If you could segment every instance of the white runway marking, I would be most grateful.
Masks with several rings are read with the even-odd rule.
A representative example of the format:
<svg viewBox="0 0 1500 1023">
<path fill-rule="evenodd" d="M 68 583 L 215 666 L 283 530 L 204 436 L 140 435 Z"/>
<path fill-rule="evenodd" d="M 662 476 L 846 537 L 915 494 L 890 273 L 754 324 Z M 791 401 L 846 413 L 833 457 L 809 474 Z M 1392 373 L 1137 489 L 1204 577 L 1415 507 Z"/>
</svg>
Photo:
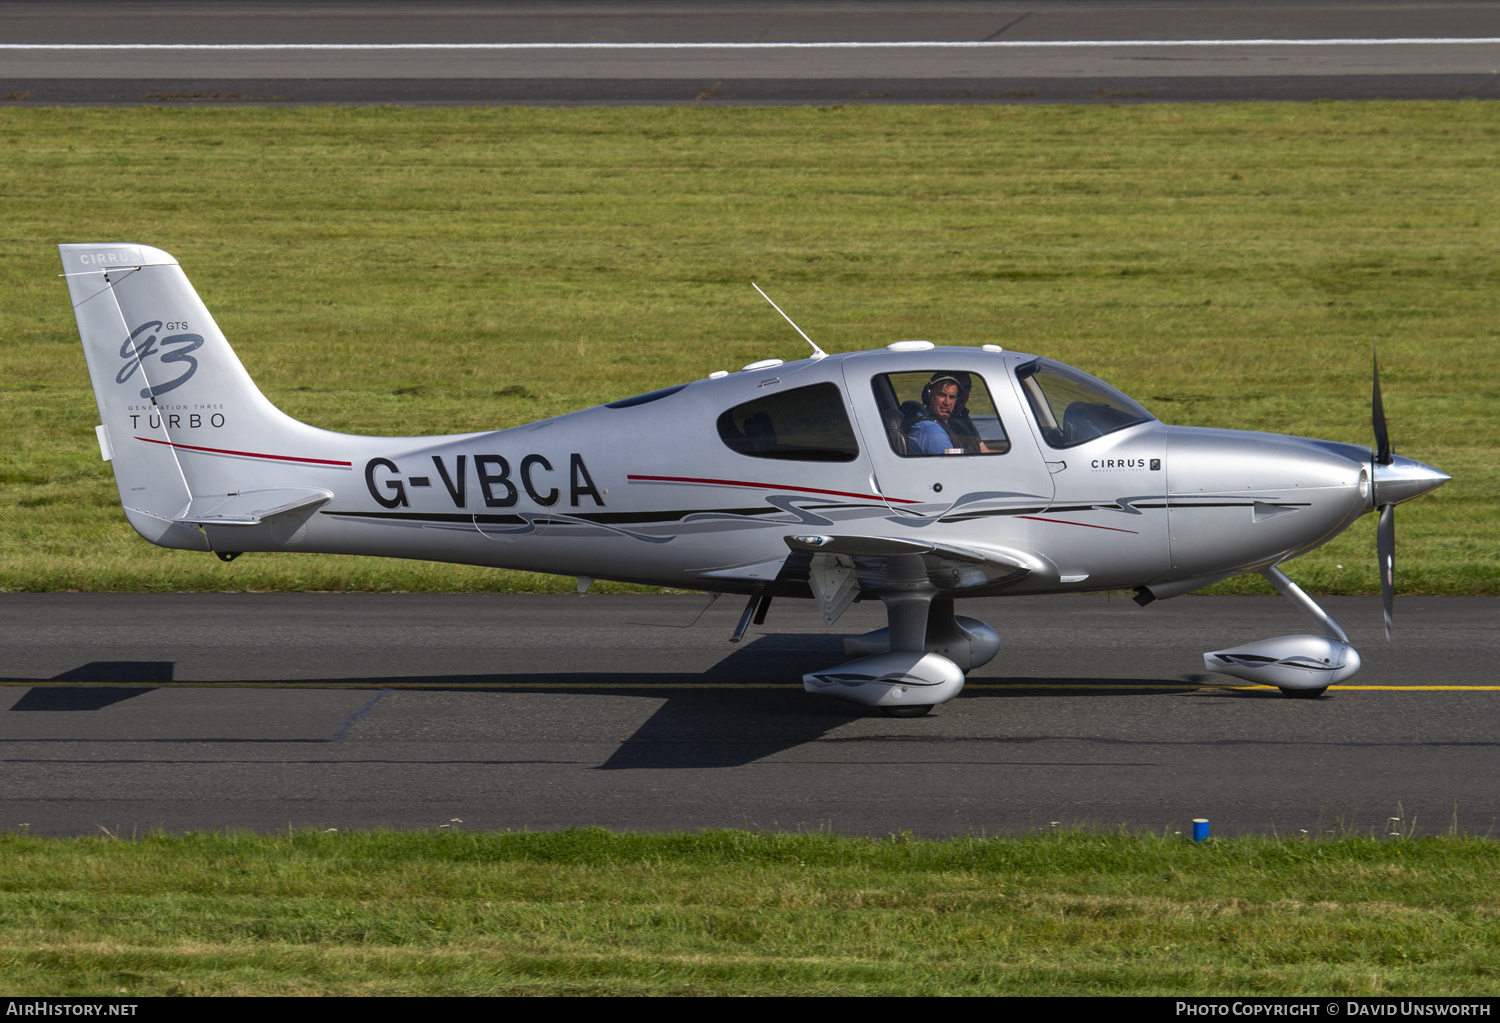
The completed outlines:
<svg viewBox="0 0 1500 1023">
<path fill-rule="evenodd" d="M 277 51 L 547 51 L 590 50 L 634 51 L 711 49 L 716 50 L 901 49 L 1051 49 L 1155 47 L 1160 48 L 1282 46 L 1305 47 L 1364 46 L 1448 46 L 1500 44 L 1500 37 L 1400 37 L 1392 38 L 1125 40 L 1051 40 L 776 42 L 550 42 L 500 43 L 382 43 L 120 44 L 56 43 L 0 44 L 0 52 L 41 51 L 132 51 L 137 52 L 204 51 L 264 52 Z"/>
</svg>

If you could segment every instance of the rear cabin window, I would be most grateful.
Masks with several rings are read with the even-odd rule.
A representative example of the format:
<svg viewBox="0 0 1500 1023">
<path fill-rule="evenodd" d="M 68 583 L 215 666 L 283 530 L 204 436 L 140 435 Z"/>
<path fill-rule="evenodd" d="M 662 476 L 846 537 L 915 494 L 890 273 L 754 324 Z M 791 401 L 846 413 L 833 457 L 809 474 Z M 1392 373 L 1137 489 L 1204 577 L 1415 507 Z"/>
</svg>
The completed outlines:
<svg viewBox="0 0 1500 1023">
<path fill-rule="evenodd" d="M 848 462 L 857 458 L 859 450 L 840 389 L 834 383 L 823 383 L 776 393 L 733 407 L 719 416 L 717 426 L 720 437 L 729 448 L 741 454 L 768 459 L 822 462 Z"/>
<path fill-rule="evenodd" d="M 888 441 L 895 453 L 903 457 L 927 457 L 1005 454 L 1012 447 L 984 380 L 976 374 L 938 369 L 918 372 L 882 374 L 872 380 L 874 395 Z"/>
</svg>

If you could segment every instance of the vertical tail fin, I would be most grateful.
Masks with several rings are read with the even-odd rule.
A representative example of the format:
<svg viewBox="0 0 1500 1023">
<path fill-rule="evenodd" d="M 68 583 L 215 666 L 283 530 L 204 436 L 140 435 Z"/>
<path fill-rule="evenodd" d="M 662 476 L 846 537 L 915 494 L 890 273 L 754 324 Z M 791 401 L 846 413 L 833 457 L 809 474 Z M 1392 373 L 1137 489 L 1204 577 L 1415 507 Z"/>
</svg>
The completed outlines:
<svg viewBox="0 0 1500 1023">
<path fill-rule="evenodd" d="M 238 493 L 248 487 L 274 487 L 283 481 L 268 466 L 280 461 L 340 464 L 328 459 L 281 457 L 276 451 L 326 449 L 331 435 L 293 420 L 274 407 L 258 390 L 172 255 L 144 245 L 112 244 L 66 244 L 59 247 L 101 420 L 101 448 L 112 461 L 122 503 L 133 526 L 147 539 L 162 546 L 208 551 L 208 541 L 199 529 L 181 522 L 197 497 Z"/>
</svg>

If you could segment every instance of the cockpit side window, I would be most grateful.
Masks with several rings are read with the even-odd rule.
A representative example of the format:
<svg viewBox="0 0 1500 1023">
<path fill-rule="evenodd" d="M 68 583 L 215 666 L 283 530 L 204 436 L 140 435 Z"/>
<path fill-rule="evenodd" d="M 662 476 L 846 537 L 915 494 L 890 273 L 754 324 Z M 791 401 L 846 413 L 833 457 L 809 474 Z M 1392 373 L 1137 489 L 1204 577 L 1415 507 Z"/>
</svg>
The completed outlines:
<svg viewBox="0 0 1500 1023">
<path fill-rule="evenodd" d="M 938 369 L 916 372 L 881 374 L 871 380 L 876 403 L 888 439 L 894 452 L 903 457 L 983 455 L 1004 454 L 1010 450 L 1010 442 L 983 378 L 967 372 Z"/>
<path fill-rule="evenodd" d="M 1069 448 L 1125 428 L 1155 419 L 1151 414 L 1121 392 L 1090 375 L 1048 359 L 1036 359 L 1017 368 L 1016 374 L 1046 443 L 1053 448 Z"/>
<path fill-rule="evenodd" d="M 718 416 L 717 427 L 720 437 L 727 446 L 740 454 L 770 459 L 823 462 L 848 462 L 858 458 L 859 449 L 840 388 L 832 383 L 822 383 L 775 393 L 734 407 Z"/>
</svg>

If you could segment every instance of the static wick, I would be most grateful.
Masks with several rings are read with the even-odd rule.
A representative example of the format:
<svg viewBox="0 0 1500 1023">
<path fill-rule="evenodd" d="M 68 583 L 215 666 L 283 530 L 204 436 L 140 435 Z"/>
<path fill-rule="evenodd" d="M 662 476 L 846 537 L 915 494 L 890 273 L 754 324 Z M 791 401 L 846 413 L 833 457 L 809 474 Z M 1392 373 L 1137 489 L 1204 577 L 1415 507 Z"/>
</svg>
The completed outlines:
<svg viewBox="0 0 1500 1023">
<path fill-rule="evenodd" d="M 812 348 L 814 353 L 813 358 L 818 360 L 828 355 L 807 335 L 801 329 L 756 283 L 752 281 L 752 286 L 767 300 L 776 310 L 807 342 Z"/>
</svg>

